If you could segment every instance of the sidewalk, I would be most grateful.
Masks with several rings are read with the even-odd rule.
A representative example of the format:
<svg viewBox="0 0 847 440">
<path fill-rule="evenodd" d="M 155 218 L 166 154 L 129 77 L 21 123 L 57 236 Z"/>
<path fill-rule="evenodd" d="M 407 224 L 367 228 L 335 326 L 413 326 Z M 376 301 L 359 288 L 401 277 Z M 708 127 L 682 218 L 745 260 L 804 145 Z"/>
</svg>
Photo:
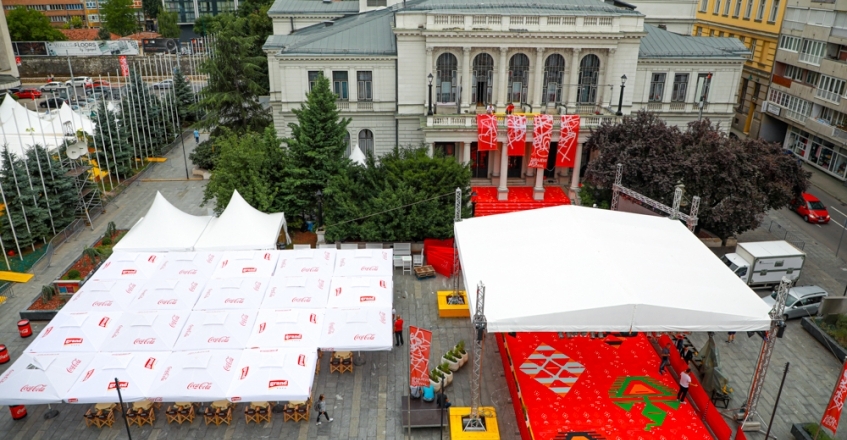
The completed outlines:
<svg viewBox="0 0 847 440">
<path fill-rule="evenodd" d="M 847 184 L 829 175 L 806 163 L 804 163 L 803 167 L 805 171 L 811 172 L 810 183 L 814 186 L 822 190 L 831 196 L 837 199 L 841 202 L 847 204 Z"/>
</svg>

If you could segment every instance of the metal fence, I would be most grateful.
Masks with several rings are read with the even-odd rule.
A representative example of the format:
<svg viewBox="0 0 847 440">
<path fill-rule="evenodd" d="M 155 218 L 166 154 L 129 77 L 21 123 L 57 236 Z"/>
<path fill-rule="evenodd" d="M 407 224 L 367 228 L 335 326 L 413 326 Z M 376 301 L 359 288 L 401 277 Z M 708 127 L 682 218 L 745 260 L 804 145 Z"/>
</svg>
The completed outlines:
<svg viewBox="0 0 847 440">
<path fill-rule="evenodd" d="M 786 228 L 780 224 L 772 220 L 768 220 L 766 225 L 764 224 L 769 232 L 776 237 L 781 240 L 787 241 L 799 249 L 803 251 L 805 245 L 804 241 L 799 239 L 790 231 Z"/>
</svg>

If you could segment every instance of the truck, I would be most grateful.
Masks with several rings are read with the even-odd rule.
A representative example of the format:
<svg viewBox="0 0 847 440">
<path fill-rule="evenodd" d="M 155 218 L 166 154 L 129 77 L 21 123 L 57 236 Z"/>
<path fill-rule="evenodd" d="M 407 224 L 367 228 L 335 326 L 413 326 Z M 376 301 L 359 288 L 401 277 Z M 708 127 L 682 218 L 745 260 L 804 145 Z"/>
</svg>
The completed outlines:
<svg viewBox="0 0 847 440">
<path fill-rule="evenodd" d="M 806 255 L 803 251 L 798 249 L 787 241 L 766 241 L 758 242 L 738 243 L 735 253 L 730 253 L 721 257 L 721 261 L 745 282 L 750 288 L 766 288 L 779 285 L 781 279 L 785 276 L 791 280 L 792 284 L 796 282 L 803 267 Z"/>
</svg>

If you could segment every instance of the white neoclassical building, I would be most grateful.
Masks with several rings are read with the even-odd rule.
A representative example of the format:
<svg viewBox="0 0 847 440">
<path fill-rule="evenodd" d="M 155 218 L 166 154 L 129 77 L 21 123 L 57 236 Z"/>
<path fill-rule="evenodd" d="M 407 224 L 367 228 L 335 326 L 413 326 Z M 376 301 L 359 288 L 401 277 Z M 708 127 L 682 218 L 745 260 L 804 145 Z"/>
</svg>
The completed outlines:
<svg viewBox="0 0 847 440">
<path fill-rule="evenodd" d="M 476 185 L 499 185 L 501 192 L 514 185 L 553 185 L 577 187 L 578 177 L 571 168 L 556 168 L 554 160 L 559 131 L 554 127 L 549 166 L 542 171 L 527 167 L 531 146 L 523 157 L 503 155 L 500 151 L 477 151 L 476 115 L 492 104 L 500 115 L 511 102 L 516 112 L 581 115 L 581 128 L 575 170 L 587 162 L 588 151 L 580 151 L 592 128 L 644 108 L 656 112 L 672 124 L 682 125 L 705 116 L 729 129 L 743 62 L 750 52 L 736 39 L 683 36 L 645 23 L 645 16 L 626 3 L 607 4 L 599 0 L 406 0 L 327 1 L 323 0 L 277 0 L 269 11 L 275 30 L 264 46 L 270 65 L 271 103 L 276 128 L 283 137 L 290 133 L 288 126 L 315 78 L 321 74 L 331 80 L 343 116 L 351 118 L 349 146 L 380 154 L 396 146 L 427 144 L 433 153 L 445 154 L 470 164 Z M 506 140 L 506 124 L 501 124 L 498 141 Z M 532 140 L 531 116 L 527 141 Z"/>
</svg>

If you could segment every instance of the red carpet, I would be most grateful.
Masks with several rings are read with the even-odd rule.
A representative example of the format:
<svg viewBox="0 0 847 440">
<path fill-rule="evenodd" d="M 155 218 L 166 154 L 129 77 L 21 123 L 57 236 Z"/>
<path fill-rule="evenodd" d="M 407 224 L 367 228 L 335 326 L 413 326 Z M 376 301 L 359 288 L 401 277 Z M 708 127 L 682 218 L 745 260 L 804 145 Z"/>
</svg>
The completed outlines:
<svg viewBox="0 0 847 440">
<path fill-rule="evenodd" d="M 679 386 L 667 371 L 660 377 L 658 373 L 659 358 L 645 336 L 625 337 L 609 336 L 605 340 L 582 337 L 560 339 L 556 333 L 517 333 L 516 337 L 505 335 L 504 347 L 501 351 L 519 422 L 524 418 L 528 421 L 528 428 L 522 428 L 523 439 L 546 440 L 582 439 L 587 440 L 712 440 L 712 437 L 688 402 L 681 406 L 675 398 Z M 523 403 L 518 405 L 517 391 Z M 514 368 L 510 372 L 509 357 Z"/>
<path fill-rule="evenodd" d="M 490 187 L 472 187 L 472 192 L 476 192 L 476 196 L 472 197 L 472 201 L 476 202 L 474 217 L 534 209 L 545 207 L 570 204 L 571 202 L 561 187 L 551 186 L 545 187 L 544 201 L 537 201 L 533 199 L 533 188 L 528 186 L 514 187 L 509 187 L 508 201 L 499 201 L 497 187 L 492 186 Z"/>
</svg>

